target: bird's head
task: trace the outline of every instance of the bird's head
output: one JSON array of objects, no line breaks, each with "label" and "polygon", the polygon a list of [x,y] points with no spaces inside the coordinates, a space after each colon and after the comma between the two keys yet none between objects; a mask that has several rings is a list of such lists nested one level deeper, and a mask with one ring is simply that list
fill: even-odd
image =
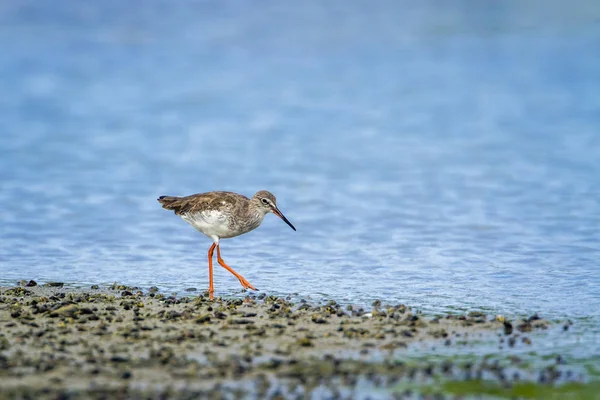
[{"label": "bird's head", "polygon": [[271,193],[265,190],[260,190],[253,196],[252,200],[256,207],[265,215],[270,212],[271,212],[279,217],[295,231],[297,229],[292,225],[278,208],[276,202],[275,196]]}]

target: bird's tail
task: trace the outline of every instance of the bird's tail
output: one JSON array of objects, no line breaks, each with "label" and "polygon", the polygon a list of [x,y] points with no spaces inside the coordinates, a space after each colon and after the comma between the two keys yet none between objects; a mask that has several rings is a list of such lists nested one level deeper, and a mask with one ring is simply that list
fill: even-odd
[{"label": "bird's tail", "polygon": [[169,196],[160,196],[157,200],[162,206],[165,209],[170,210],[174,210],[177,206],[177,202],[178,204],[179,197]]}]

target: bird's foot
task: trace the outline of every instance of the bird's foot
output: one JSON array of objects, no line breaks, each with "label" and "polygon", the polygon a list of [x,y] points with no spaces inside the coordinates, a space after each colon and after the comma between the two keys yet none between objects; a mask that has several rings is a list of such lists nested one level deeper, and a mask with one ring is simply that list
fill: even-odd
[{"label": "bird's foot", "polygon": [[243,288],[246,289],[258,290],[245,279],[243,278],[239,279],[239,280]]}]

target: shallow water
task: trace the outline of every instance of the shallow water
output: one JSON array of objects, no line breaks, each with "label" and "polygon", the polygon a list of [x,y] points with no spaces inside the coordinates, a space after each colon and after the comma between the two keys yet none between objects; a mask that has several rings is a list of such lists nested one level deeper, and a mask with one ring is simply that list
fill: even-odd
[{"label": "shallow water", "polygon": [[[211,242],[156,203],[158,195],[183,195],[212,190],[232,190],[248,195],[265,188],[277,194],[279,207],[299,230],[295,232],[271,215],[257,231],[222,243],[223,258],[258,288],[277,294],[293,294],[368,305],[375,298],[410,304],[431,311],[479,309],[508,314],[538,313],[547,318],[579,318],[589,324],[583,340],[595,354],[600,353],[600,62],[600,7],[594,2],[471,2],[459,4],[383,2],[375,6],[354,2],[265,3],[260,9],[245,3],[219,3],[146,1],[143,5],[120,1],[43,3],[8,0],[0,5],[0,92],[0,284],[14,284],[20,278],[81,284],[117,282],[181,292],[187,287],[207,287],[206,252]],[[220,295],[238,292],[238,281],[221,268],[216,271],[216,290]]]}]

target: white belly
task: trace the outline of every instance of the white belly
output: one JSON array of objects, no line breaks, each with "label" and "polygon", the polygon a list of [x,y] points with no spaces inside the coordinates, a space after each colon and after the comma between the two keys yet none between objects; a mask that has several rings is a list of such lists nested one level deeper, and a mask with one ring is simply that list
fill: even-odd
[{"label": "white belly", "polygon": [[199,213],[182,215],[182,218],[196,229],[211,238],[214,242],[218,243],[220,238],[226,238],[235,236],[230,227],[228,219],[226,215],[216,210],[212,210]]}]

